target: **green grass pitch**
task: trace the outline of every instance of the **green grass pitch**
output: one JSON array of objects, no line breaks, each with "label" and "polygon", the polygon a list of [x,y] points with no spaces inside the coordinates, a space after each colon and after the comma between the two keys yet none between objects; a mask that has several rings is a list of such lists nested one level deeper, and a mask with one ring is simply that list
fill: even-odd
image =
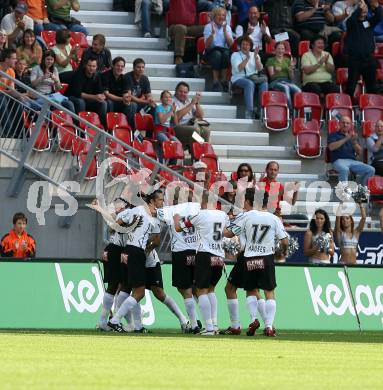
[{"label": "green grass pitch", "polygon": [[275,340],[259,335],[250,338],[245,336],[226,336],[208,337],[184,335],[163,331],[147,335],[124,335],[86,331],[1,331],[0,336],[1,363],[0,368],[0,389],[23,389],[33,390],[56,389],[151,389],[220,389],[358,389],[383,389],[382,369],[383,365],[383,333],[323,333],[281,332]]}]

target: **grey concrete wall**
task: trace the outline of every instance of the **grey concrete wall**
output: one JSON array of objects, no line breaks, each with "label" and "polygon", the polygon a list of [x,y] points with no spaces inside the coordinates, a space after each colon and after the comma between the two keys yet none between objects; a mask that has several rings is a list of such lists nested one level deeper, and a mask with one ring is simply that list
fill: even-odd
[{"label": "grey concrete wall", "polygon": [[82,197],[78,202],[79,206],[77,213],[73,217],[71,226],[68,228],[59,227],[59,221],[60,217],[55,214],[55,204],[66,204],[59,198],[53,196],[50,208],[45,214],[45,226],[40,226],[35,215],[29,212],[27,208],[27,200],[29,187],[34,181],[40,179],[32,174],[28,173],[24,185],[17,198],[8,197],[6,194],[9,181],[14,171],[12,168],[0,168],[0,231],[1,237],[9,231],[12,227],[12,218],[15,212],[22,211],[28,216],[28,231],[35,239],[37,243],[37,257],[44,257],[67,258],[99,258],[103,245],[103,235],[102,220],[97,213],[84,206],[92,199]]}]

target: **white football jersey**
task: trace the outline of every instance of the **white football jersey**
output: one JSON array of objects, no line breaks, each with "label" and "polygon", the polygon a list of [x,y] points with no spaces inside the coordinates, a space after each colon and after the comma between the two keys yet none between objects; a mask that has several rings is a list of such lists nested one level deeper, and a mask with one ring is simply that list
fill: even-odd
[{"label": "white football jersey", "polygon": [[158,262],[159,264],[160,260],[157,252],[154,248],[146,257],[146,261],[145,266],[147,268],[155,267]]},{"label": "white football jersey", "polygon": [[144,250],[146,249],[147,242],[151,234],[160,233],[160,224],[159,220],[149,215],[144,206],[138,206],[131,209],[127,209],[118,214],[117,219],[120,219],[128,225],[135,225],[134,229],[128,233],[124,233],[123,236],[124,246],[129,245],[135,246],[140,248]]},{"label": "white football jersey", "polygon": [[225,212],[218,210],[201,209],[198,214],[189,218],[191,222],[198,232],[200,236],[199,244],[197,248],[197,251],[210,253],[217,256],[224,257],[225,253],[224,253],[222,240],[223,238],[224,229],[230,225],[230,221],[228,216]]},{"label": "white football jersey", "polygon": [[275,239],[280,240],[286,238],[287,234],[280,219],[274,215],[266,211],[260,211],[252,210],[246,212],[239,218],[232,223],[241,228],[241,233],[245,234],[246,240],[245,251],[244,256],[246,257],[265,256],[274,254],[275,250]]}]

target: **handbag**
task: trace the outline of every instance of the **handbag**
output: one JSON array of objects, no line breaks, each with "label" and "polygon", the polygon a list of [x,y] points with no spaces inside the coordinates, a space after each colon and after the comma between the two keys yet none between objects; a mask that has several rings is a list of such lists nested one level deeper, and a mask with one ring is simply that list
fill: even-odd
[{"label": "handbag", "polygon": [[176,77],[185,79],[186,78],[194,78],[195,76],[194,70],[194,66],[193,62],[187,62],[185,63],[177,64],[176,67]]},{"label": "handbag", "polygon": [[265,74],[261,74],[260,73],[256,74],[253,74],[245,77],[248,79],[249,79],[255,83],[256,85],[261,84],[267,82],[268,82],[267,76]]}]

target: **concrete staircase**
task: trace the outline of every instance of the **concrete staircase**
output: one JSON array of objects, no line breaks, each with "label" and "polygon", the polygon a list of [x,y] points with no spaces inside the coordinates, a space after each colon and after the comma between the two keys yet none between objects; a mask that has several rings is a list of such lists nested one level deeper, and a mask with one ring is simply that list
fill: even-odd
[{"label": "concrete staircase", "polygon": [[[293,147],[295,141],[290,130],[277,134],[270,134],[259,121],[248,120],[240,118],[238,106],[232,103],[228,93],[205,92],[205,78],[185,79],[191,85],[191,96],[198,91],[202,91],[202,101],[205,117],[211,123],[211,141],[218,156],[221,170],[229,177],[231,172],[236,170],[239,163],[246,162],[250,163],[256,172],[263,172],[268,161],[277,159],[280,164],[280,172],[279,179],[284,182],[289,181],[302,181],[301,191],[294,211],[303,212],[306,207],[304,203],[307,194],[314,191],[308,187],[312,181],[325,180],[325,166],[323,158],[312,161],[302,160],[297,156]],[[123,56],[127,60],[126,71],[131,71],[133,59],[140,57],[146,61],[146,73],[149,77],[154,97],[158,101],[161,90],[166,89],[174,91],[175,86],[181,80],[175,77],[174,53],[167,49],[167,40],[163,38],[142,38],[140,28],[134,24],[134,13],[112,11],[112,0],[81,0],[81,11],[74,14],[89,30],[90,34],[103,33],[107,39],[107,46],[111,49],[113,57],[119,55]],[[331,204],[328,209],[334,209]],[[238,101],[242,104],[241,96]]]}]

